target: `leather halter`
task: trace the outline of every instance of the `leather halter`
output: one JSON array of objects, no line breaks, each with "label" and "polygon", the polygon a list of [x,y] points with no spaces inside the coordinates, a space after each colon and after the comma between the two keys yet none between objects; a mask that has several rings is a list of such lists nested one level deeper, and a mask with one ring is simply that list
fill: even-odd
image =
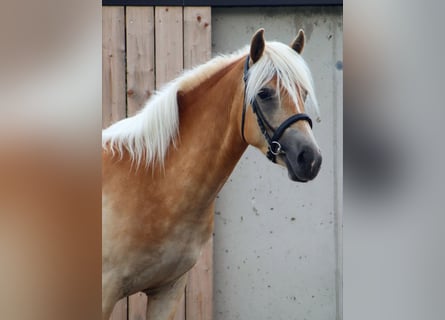
[{"label": "leather halter", "polygon": [[[267,158],[276,164],[276,156],[286,154],[279,141],[286,129],[296,122],[302,120],[307,121],[312,129],[312,120],[307,114],[303,113],[294,114],[284,121],[280,125],[276,130],[268,122],[260,108],[256,99],[255,98],[251,100],[252,110],[256,116],[258,125],[264,136],[268,144],[268,150],[266,154]],[[245,116],[247,107],[246,103],[246,99],[244,99],[241,123],[241,131],[243,140],[247,143],[244,134]],[[244,72],[243,77],[245,85],[244,92],[244,97],[246,93],[249,65],[249,54],[247,56],[244,67]],[[266,126],[272,131],[272,138],[268,132]]]}]

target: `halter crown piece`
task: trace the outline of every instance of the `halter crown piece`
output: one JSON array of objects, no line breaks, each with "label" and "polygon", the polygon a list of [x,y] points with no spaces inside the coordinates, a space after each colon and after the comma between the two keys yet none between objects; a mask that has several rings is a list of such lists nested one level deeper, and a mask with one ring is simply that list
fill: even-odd
[{"label": "halter crown piece", "polygon": [[[307,121],[312,129],[312,120],[307,114],[303,113],[294,114],[280,124],[280,125],[276,130],[271,126],[264,116],[255,98],[253,98],[250,102],[252,106],[252,110],[256,116],[258,125],[264,136],[268,144],[268,150],[266,155],[269,160],[276,163],[276,155],[285,155],[286,151],[279,142],[286,129],[296,122],[302,120]],[[244,66],[244,72],[243,77],[245,85],[244,96],[246,95],[249,65],[249,56],[248,54]],[[244,98],[241,125],[241,131],[243,140],[247,143],[244,134],[245,117],[247,106]],[[273,135],[271,137],[267,131],[266,126],[270,129]]]}]

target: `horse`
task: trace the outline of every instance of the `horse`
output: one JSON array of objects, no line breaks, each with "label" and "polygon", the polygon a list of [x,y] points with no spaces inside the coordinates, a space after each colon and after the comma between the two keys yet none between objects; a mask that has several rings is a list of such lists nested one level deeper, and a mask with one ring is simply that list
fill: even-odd
[{"label": "horse", "polygon": [[102,173],[103,177],[102,198],[102,318],[108,320],[116,302],[123,297],[142,291],[148,295],[147,319],[165,320],[174,318],[178,303],[183,295],[188,272],[195,264],[203,247],[211,237],[214,220],[211,208],[214,200],[249,144],[257,148],[273,162],[287,168],[289,179],[305,183],[315,178],[319,172],[322,159],[320,149],[312,132],[312,120],[305,112],[305,101],[310,97],[313,107],[318,110],[311,73],[301,55],[305,41],[304,31],[300,30],[290,45],[272,41],[265,42],[264,29],[259,29],[252,37],[250,45],[231,55],[221,55],[181,75],[152,96],[142,110],[134,116],[117,122],[102,131]]}]

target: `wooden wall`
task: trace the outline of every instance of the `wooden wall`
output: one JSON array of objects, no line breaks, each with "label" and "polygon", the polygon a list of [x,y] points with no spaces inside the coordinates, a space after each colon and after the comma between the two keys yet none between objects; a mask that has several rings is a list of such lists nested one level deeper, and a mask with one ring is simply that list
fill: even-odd
[{"label": "wooden wall", "polygon": [[[102,8],[103,47],[102,51],[103,77],[102,82],[103,126],[105,127],[118,120],[132,115],[143,106],[148,97],[164,84],[178,76],[184,68],[188,69],[209,60],[211,55],[211,7],[138,7],[108,6]],[[212,274],[212,240],[203,252],[201,259],[190,273],[188,284],[175,320],[210,320],[212,316]],[[145,294],[139,293],[121,300],[116,306],[110,319],[116,320],[156,320],[146,319],[145,312],[147,301]]]}]

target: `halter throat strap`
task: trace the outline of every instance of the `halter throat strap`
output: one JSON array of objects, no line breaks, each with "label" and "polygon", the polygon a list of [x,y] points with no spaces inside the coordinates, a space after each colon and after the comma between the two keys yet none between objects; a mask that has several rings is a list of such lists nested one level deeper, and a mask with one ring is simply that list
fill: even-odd
[{"label": "halter throat strap", "polygon": [[[275,131],[269,124],[257,102],[255,98],[249,103],[252,105],[252,110],[256,116],[259,127],[268,144],[268,150],[266,154],[267,158],[276,164],[276,156],[280,154],[285,154],[285,150],[283,150],[279,141],[286,129],[290,127],[292,124],[301,120],[307,121],[312,129],[312,120],[307,114],[303,113],[294,114],[284,121]],[[241,123],[241,132],[243,140],[247,143],[244,133],[245,120],[247,107],[246,100],[246,95],[248,76],[250,58],[248,54],[244,66],[243,78],[244,82],[244,96]],[[272,137],[269,135],[266,124],[272,132]]]}]

